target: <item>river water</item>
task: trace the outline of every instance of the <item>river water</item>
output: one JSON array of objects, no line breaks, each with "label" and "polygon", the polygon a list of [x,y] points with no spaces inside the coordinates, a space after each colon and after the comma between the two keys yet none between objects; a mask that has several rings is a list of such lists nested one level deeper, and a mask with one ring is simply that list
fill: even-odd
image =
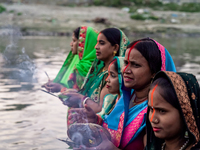
[{"label": "river water", "polygon": [[[6,34],[1,34],[0,39],[0,149],[4,150],[63,150],[68,149],[68,146],[57,139],[66,139],[66,117],[67,107],[62,104],[59,99],[43,92],[39,90],[42,84],[48,81],[45,71],[46,71],[51,79],[55,77],[67,55],[70,49],[69,44],[72,37],[25,37],[21,36],[20,32]],[[159,42],[163,44],[169,51],[171,53],[176,65],[178,71],[183,71],[195,74],[199,82],[200,80],[200,50],[199,52],[200,43],[199,45],[200,37],[168,37],[164,35],[160,37],[153,37]],[[131,40],[138,39],[135,37],[130,37]]]}]

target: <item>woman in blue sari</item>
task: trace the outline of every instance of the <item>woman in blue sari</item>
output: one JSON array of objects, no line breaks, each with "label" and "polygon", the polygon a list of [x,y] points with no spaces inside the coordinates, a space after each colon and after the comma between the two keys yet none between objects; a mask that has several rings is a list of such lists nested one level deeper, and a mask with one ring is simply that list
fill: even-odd
[{"label": "woman in blue sari", "polygon": [[[111,138],[112,143],[104,140],[103,143],[96,147],[104,149],[105,145],[113,149],[133,149],[133,147],[138,150],[144,149],[145,141],[144,142],[146,132],[145,131],[146,123],[147,103],[147,99],[148,93],[152,79],[157,72],[161,70],[176,71],[173,61],[170,55],[167,50],[160,44],[154,40],[147,38],[132,42],[128,47],[125,54],[123,73],[124,86],[122,84],[122,90],[123,94],[110,114],[105,116],[104,120],[95,115],[91,108],[86,105],[85,104],[85,108],[77,110],[71,110],[69,115],[71,119],[70,121],[71,123],[76,122],[86,122],[81,118],[82,114],[87,116],[87,122],[92,123],[96,123],[102,126],[110,132]],[[77,118],[76,116],[80,116]],[[76,114],[73,113],[76,112]]]}]

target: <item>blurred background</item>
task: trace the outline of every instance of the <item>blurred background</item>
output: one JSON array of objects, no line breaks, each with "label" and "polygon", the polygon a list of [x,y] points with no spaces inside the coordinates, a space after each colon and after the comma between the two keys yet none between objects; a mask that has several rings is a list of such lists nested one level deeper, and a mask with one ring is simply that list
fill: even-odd
[{"label": "blurred background", "polygon": [[46,71],[50,78],[54,79],[66,57],[70,49],[70,44],[72,32],[75,28],[81,25],[91,26],[100,31],[101,30],[108,27],[117,27],[124,31],[131,41],[135,40],[139,38],[149,37],[156,40],[166,47],[172,56],[178,71],[193,73],[200,82],[200,0],[0,0],[0,99],[0,150],[67,150],[69,146],[57,139],[67,139],[66,128],[66,119],[67,107],[62,104],[59,99],[39,90],[42,84],[46,83],[48,79],[45,73]]}]

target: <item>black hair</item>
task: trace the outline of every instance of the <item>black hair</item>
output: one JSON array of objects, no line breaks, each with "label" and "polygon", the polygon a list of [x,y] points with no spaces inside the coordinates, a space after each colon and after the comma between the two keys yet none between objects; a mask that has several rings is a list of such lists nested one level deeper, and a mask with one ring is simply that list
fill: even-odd
[{"label": "black hair", "polygon": [[116,57],[115,59],[113,59],[110,63],[110,65],[113,61],[114,63],[113,62],[115,69],[115,70],[118,74],[118,65]]},{"label": "black hair", "polygon": [[[165,77],[160,77],[154,80],[152,84],[151,83],[150,90],[151,90],[156,86],[154,85],[158,85],[159,89],[159,94],[170,104],[179,111],[180,116],[183,116],[182,110],[178,100],[178,98],[175,91],[174,87],[173,87],[171,82],[170,81],[170,80]],[[183,124],[183,132],[181,132],[181,137],[184,137],[184,131],[186,131],[186,124],[187,123]],[[184,118],[182,117],[181,118],[184,122]],[[191,136],[190,134],[189,132],[189,136]]]},{"label": "black hair", "polygon": [[152,84],[150,88],[150,89],[154,89],[152,88],[156,86],[154,85],[158,85],[159,88],[160,86],[159,90],[159,94],[169,103],[174,107],[180,111],[181,111],[181,106],[180,108],[179,102],[174,89],[172,85],[169,80],[164,77],[160,77],[156,79]]},{"label": "black hair", "polygon": [[76,38],[78,39],[79,37],[80,27],[79,27],[77,28],[73,31],[73,32]]},{"label": "black hair", "polygon": [[[103,30],[99,33],[103,33],[104,35],[111,44],[113,46],[116,44],[118,44],[120,48],[120,44],[121,34],[119,30],[120,29],[114,28],[107,28]],[[119,49],[116,54],[116,56],[119,56]]]},{"label": "black hair", "polygon": [[134,41],[128,45],[127,49],[130,48],[132,48],[132,46],[140,52],[147,61],[148,63],[152,74],[156,73],[161,70],[162,62],[161,57],[161,53],[157,45],[152,39],[148,38],[143,38],[145,39],[139,39],[141,40]]}]

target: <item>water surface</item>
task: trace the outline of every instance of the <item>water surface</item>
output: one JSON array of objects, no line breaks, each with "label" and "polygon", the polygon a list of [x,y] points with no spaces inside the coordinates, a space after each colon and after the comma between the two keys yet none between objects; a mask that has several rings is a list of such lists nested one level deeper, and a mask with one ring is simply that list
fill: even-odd
[{"label": "water surface", "polygon": [[[9,150],[64,150],[69,147],[64,143],[59,141],[57,138],[64,139],[67,137],[66,132],[66,117],[67,107],[61,104],[60,100],[39,90],[42,84],[48,81],[45,71],[46,71],[52,80],[55,77],[66,57],[70,49],[69,44],[72,37],[22,37],[19,33],[14,36],[0,36],[0,114],[0,149]],[[199,45],[200,38],[176,37],[164,37],[155,37],[155,39],[166,47],[172,55],[178,71],[182,71],[195,74],[198,80],[200,81],[200,56]],[[137,37],[130,37],[131,41]]]}]

